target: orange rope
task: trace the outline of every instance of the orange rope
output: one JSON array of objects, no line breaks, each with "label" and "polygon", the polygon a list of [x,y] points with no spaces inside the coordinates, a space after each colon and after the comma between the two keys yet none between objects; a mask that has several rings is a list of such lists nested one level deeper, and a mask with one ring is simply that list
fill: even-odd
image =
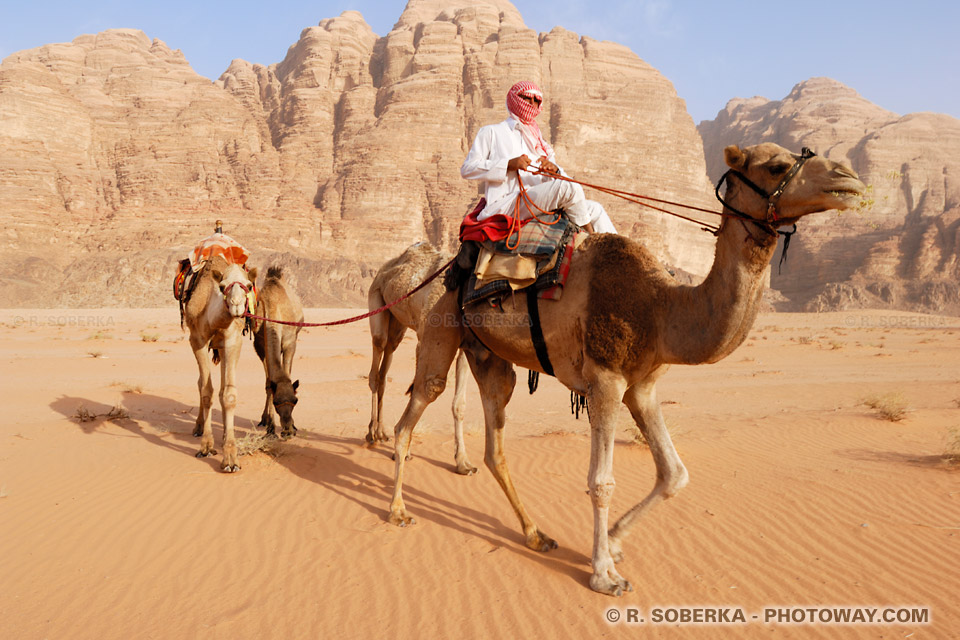
[{"label": "orange rope", "polygon": [[[551,221],[540,218],[534,210],[540,211],[541,213],[549,215],[554,212],[542,210],[529,196],[518,171],[517,177],[520,190],[520,193],[515,202],[513,214],[505,243],[506,248],[510,250],[518,248],[520,243],[521,215],[521,201],[527,205],[527,209],[531,215],[538,223],[550,226],[557,224],[561,218],[559,214]],[[510,246],[510,238],[515,229],[517,233],[516,245]],[[553,176],[555,174],[543,173],[543,175]],[[540,173],[539,169],[536,173]]]}]

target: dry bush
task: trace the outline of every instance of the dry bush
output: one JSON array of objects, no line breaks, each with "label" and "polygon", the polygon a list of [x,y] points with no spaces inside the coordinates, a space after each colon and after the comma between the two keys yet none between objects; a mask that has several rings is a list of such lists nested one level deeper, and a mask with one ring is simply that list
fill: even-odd
[{"label": "dry bush", "polygon": [[130,417],[129,412],[119,403],[118,403],[112,407],[105,416],[108,420],[125,419]]},{"label": "dry bush", "polygon": [[103,353],[104,352],[100,351],[94,350],[95,351],[90,351],[86,354],[93,358],[98,358],[102,357]]},{"label": "dry bush", "polygon": [[80,405],[77,409],[74,416],[80,423],[92,421],[98,417],[93,413],[88,410],[84,405]]},{"label": "dry bush", "polygon": [[834,340],[829,343],[831,348],[831,350],[838,350],[843,348],[844,346],[844,342]]},{"label": "dry bush", "polygon": [[156,333],[141,333],[141,341],[146,342],[156,342],[160,339],[160,334]]},{"label": "dry bush", "polygon": [[874,410],[882,419],[894,422],[902,421],[905,418],[908,411],[908,406],[902,394],[898,393],[889,393],[885,394],[878,394],[866,397],[860,402]]},{"label": "dry bush", "polygon": [[269,436],[264,433],[251,432],[236,441],[239,456],[249,455],[258,452],[262,452],[275,459],[281,457],[283,453],[282,442],[277,436]]},{"label": "dry bush", "polygon": [[87,339],[94,340],[101,340],[112,339],[112,335],[103,331],[99,331],[92,335]]},{"label": "dry bush", "polygon": [[801,336],[797,337],[797,342],[804,345],[813,343],[813,340],[811,336],[809,336],[803,335],[805,336]]}]

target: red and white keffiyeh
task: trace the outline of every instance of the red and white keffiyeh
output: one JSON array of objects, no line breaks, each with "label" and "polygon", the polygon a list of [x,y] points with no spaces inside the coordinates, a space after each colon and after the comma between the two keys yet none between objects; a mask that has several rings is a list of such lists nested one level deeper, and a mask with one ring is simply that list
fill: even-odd
[{"label": "red and white keffiyeh", "polygon": [[[543,96],[542,91],[535,83],[527,81],[521,81],[512,86],[507,95],[506,105],[508,110],[521,124],[517,127],[528,146],[537,153],[549,157],[554,153],[551,147],[544,139],[539,126],[536,121],[536,117],[541,113]],[[520,97],[522,95],[536,98],[540,101],[536,104],[531,105]]]}]

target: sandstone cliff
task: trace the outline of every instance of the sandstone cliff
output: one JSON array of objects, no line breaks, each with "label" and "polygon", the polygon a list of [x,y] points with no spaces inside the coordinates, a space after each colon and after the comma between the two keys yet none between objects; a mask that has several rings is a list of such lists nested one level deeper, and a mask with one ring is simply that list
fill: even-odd
[{"label": "sandstone cliff", "polygon": [[[666,198],[707,206],[710,192],[699,134],[670,82],[626,48],[558,28],[540,35],[526,27],[518,11],[506,0],[411,0],[389,35],[375,35],[359,13],[349,11],[304,30],[281,62],[264,67],[236,59],[215,83],[194,73],[181,53],[135,30],[113,30],[10,55],[0,66],[0,195],[5,233],[0,268],[9,306],[172,306],[169,289],[175,262],[221,218],[227,232],[249,247],[255,264],[281,262],[296,274],[305,305],[364,305],[366,286],[381,263],[414,242],[424,240],[452,249],[461,217],[477,198],[476,186],[459,178],[459,166],[478,127],[505,118],[505,90],[521,77],[541,83],[548,106],[540,119],[564,166],[576,176]],[[601,197],[621,231],[641,238],[669,265],[693,274],[704,273],[712,257],[712,238],[692,225]]]},{"label": "sandstone cliff", "polygon": [[861,213],[822,214],[805,219],[792,243],[789,258],[781,276],[774,272],[770,285],[788,299],[781,307],[791,309],[897,308],[960,314],[960,120],[941,114],[919,113],[900,116],[869,103],[853,90],[833,80],[818,77],[797,85],[782,101],[759,98],[732,100],[715,120],[700,123],[710,179],[717,180],[724,170],[720,153],[727,144],[753,144],[769,140],[797,150],[805,145],[832,159],[850,164],[872,189],[867,205]]}]

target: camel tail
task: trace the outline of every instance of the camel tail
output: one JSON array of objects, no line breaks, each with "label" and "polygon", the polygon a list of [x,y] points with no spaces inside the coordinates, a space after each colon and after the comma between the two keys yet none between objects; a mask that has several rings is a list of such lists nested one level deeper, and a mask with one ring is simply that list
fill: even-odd
[{"label": "camel tail", "polygon": [[281,279],[283,274],[282,267],[278,266],[270,266],[267,271],[266,278],[270,278]]}]

